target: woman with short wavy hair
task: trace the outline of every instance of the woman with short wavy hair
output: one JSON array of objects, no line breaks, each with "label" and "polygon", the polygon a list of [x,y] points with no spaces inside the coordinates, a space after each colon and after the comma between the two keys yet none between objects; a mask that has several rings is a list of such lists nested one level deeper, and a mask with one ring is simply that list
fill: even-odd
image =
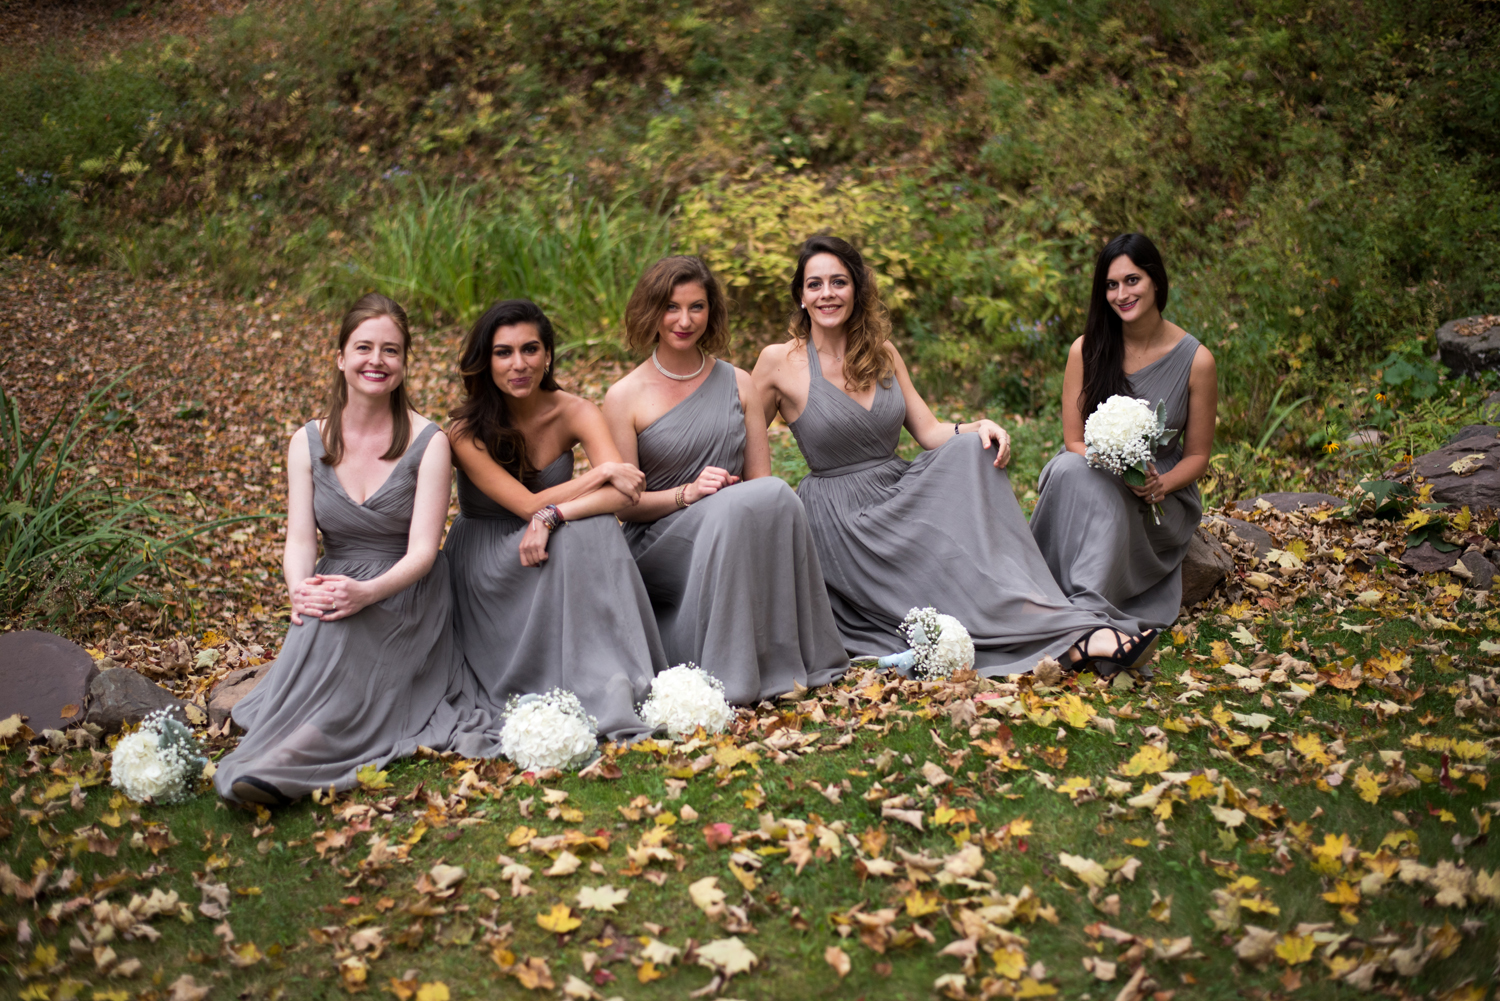
[{"label": "woman with short wavy hair", "polygon": [[603,410],[622,457],[639,465],[647,480],[638,502],[618,512],[652,602],[669,662],[694,662],[723,682],[730,702],[749,705],[802,687],[814,687],[837,678],[849,665],[833,617],[802,506],[785,482],[771,476],[768,441],[758,396],[749,374],[712,355],[728,345],[727,310],[720,285],[700,258],[676,255],[655,263],[639,281],[626,309],[627,343],[649,358],[607,391]]},{"label": "woman with short wavy hair", "polygon": [[[1113,631],[1101,617],[1071,605],[1059,590],[1029,532],[1004,468],[1010,455],[1009,436],[995,422],[940,423],[914,388],[901,356],[889,340],[889,323],[877,292],[875,275],[852,245],[835,237],[817,236],[804,243],[790,286],[794,311],[787,342],[766,347],[753,371],[767,424],[779,413],[788,423],[812,471],[799,488],[846,649],[854,656],[882,656],[907,647],[899,626],[910,608],[929,605],[965,624],[976,646],[976,668],[988,676],[1022,672],[1049,655],[1073,663],[1124,664],[1151,640]],[[903,425],[926,451],[911,463],[895,455]]]}]

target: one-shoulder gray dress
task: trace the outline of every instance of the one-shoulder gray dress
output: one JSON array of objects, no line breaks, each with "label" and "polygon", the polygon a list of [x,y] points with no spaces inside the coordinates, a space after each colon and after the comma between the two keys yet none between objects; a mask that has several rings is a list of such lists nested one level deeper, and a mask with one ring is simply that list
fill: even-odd
[{"label": "one-shoulder gray dress", "polygon": [[[518,551],[527,523],[498,504],[458,470],[459,512],[444,544],[452,574],[455,601],[454,628],[461,651],[487,702],[503,705],[510,696],[561,688],[573,692],[597,722],[600,735],[615,741],[631,741],[652,732],[634,710],[648,696],[654,674],[668,666],[646,591],[616,518],[602,515],[568,522],[550,535],[547,559],[538,567],[523,567]],[[527,486],[536,493],[567,482],[572,475],[573,455],[568,450],[528,481]]]},{"label": "one-shoulder gray dress", "polygon": [[[1038,501],[1031,520],[1031,529],[1060,587],[1074,604],[1097,612],[1122,631],[1133,632],[1169,626],[1177,617],[1181,600],[1181,565],[1203,512],[1201,498],[1196,483],[1170,493],[1161,503],[1161,525],[1155,524],[1148,504],[1131,493],[1119,475],[1089,467],[1084,456],[1064,450],[1049,461],[1040,475]],[[1128,377],[1132,394],[1155,405],[1165,400],[1167,426],[1180,432],[1157,450],[1155,463],[1160,474],[1171,470],[1181,459],[1188,412],[1190,371],[1199,342],[1188,334],[1163,357]]]},{"label": "one-shoulder gray dress", "polygon": [[[673,664],[692,661],[723,682],[729,702],[748,705],[792,690],[795,684],[813,688],[837,679],[849,665],[830,605],[803,506],[786,482],[771,476],[736,483],[653,522],[625,523],[625,532],[653,605],[668,659]],[[685,399],[637,435],[638,456],[648,491],[667,490],[695,479],[708,464],[742,476],[744,466],[745,420],[733,365],[718,359],[706,380]]]},{"label": "one-shoulder gray dress", "polygon": [[995,451],[984,449],[977,434],[962,434],[909,462],[894,455],[905,416],[905,402],[896,384],[878,385],[869,411],[825,379],[814,348],[807,346],[810,374],[807,408],[790,426],[812,472],[798,485],[846,649],[855,656],[881,656],[907,647],[898,626],[911,607],[929,605],[960,620],[974,638],[977,670],[988,676],[1025,672],[1044,655],[1060,658],[1088,629],[1106,624],[1100,616],[1071,605],[1058,588],[1029,531],[1006,472],[993,467]]},{"label": "one-shoulder gray dress", "polygon": [[[219,762],[213,781],[220,795],[233,800],[233,783],[247,774],[270,783],[292,799],[319,788],[356,786],[356,771],[367,763],[381,766],[425,746],[478,758],[498,754],[498,717],[474,703],[451,632],[452,599],[447,563],[440,551],[430,572],[411,586],[346,618],[325,622],[310,616],[290,627],[278,657],[261,682],[232,709],[232,718],[247,731],[237,747]],[[313,479],[313,507],[325,550],[316,572],[370,580],[389,570],[406,554],[419,467],[436,424],[429,424],[417,436],[384,483],[360,505],[349,499],[332,467],[320,461],[325,452],[316,421],[306,425]]]}]

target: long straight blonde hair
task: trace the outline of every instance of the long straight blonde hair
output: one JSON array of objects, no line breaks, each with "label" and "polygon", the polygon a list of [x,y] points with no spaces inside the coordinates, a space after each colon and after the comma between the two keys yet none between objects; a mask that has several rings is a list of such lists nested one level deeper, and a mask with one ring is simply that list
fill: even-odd
[{"label": "long straight blonde hair", "polygon": [[[381,317],[389,317],[401,332],[403,370],[408,357],[411,340],[406,312],[397,302],[383,295],[372,292],[363,296],[346,312],[341,323],[337,344],[338,351],[342,353],[355,329],[368,320]],[[347,379],[342,371],[335,370],[323,432],[324,454],[320,461],[335,467],[344,457],[341,417],[349,399]],[[406,451],[411,438],[410,400],[406,390],[404,372],[402,380],[389,395],[393,421],[391,445],[381,458],[388,461],[400,458]]]}]

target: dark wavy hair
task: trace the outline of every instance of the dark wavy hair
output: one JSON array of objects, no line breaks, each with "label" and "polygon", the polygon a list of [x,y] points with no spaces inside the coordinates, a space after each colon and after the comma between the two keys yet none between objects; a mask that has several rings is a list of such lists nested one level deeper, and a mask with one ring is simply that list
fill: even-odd
[{"label": "dark wavy hair", "polygon": [[845,326],[846,346],[843,368],[846,387],[858,392],[878,381],[885,386],[894,373],[886,347],[891,327],[888,313],[878,294],[875,272],[863,260],[859,252],[845,240],[830,235],[818,235],[807,240],[801,248],[790,288],[793,310],[788,326],[788,333],[810,349],[811,319],[806,310],[801,309],[806,266],[811,258],[822,253],[832,254],[844,264],[855,287],[850,317]]},{"label": "dark wavy hair", "polygon": [[[552,324],[540,307],[529,299],[512,299],[496,303],[476,321],[466,337],[461,350],[459,366],[465,390],[464,402],[449,413],[451,421],[462,425],[461,433],[480,441],[495,461],[518,479],[524,480],[534,471],[528,459],[527,445],[524,435],[512,422],[504,393],[495,382],[491,370],[494,334],[499,327],[526,324],[533,325],[549,357],[555,359],[555,334]],[[542,390],[553,391],[559,390],[550,361],[538,387]]]},{"label": "dark wavy hair", "polygon": [[[402,334],[402,354],[403,368],[407,360],[411,343],[407,314],[399,304],[382,294],[371,292],[358,299],[342,318],[337,343],[337,352],[342,353],[355,329],[368,320],[383,317],[390,318]],[[335,467],[344,457],[344,444],[342,434],[342,412],[349,400],[348,380],[344,372],[335,371],[322,433],[324,451],[321,462]],[[403,379],[389,394],[393,423],[391,444],[381,458],[387,461],[398,459],[405,453],[411,438],[411,404]]]},{"label": "dark wavy hair", "polygon": [[679,255],[663,258],[650,267],[638,282],[627,304],[625,318],[627,344],[639,354],[646,354],[655,347],[660,337],[660,325],[677,287],[696,281],[704,287],[708,306],[708,324],[697,344],[704,353],[712,355],[726,349],[730,339],[726,300],[720,285],[704,261],[696,256]]},{"label": "dark wavy hair", "polygon": [[1155,300],[1158,311],[1164,311],[1168,303],[1169,281],[1160,252],[1149,238],[1139,233],[1126,233],[1112,239],[1101,251],[1095,267],[1089,310],[1083,334],[1082,352],[1084,380],[1079,403],[1085,419],[1103,402],[1113,395],[1131,395],[1132,391],[1124,368],[1123,322],[1106,300],[1106,286],[1109,269],[1117,257],[1126,256],[1152,279],[1155,289]]}]

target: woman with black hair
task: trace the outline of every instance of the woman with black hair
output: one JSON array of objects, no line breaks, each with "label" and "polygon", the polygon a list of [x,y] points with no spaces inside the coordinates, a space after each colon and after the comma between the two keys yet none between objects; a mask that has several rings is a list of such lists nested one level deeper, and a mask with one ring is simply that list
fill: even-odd
[{"label": "woman with black hair", "polygon": [[[1196,481],[1208,469],[1218,400],[1214,356],[1189,333],[1162,317],[1170,286],[1160,253],[1146,236],[1129,232],[1110,241],[1098,257],[1085,331],[1070,348],[1062,395],[1064,449],[1046,465],[1039,480],[1040,496],[1031,520],[1031,529],[1060,587],[1074,604],[1094,611],[1124,631],[1165,628],[1176,619],[1181,599],[1181,564],[1203,511]],[[1142,486],[1132,486],[1112,472],[1090,467],[1084,458],[1085,419],[1114,394],[1143,399],[1153,408],[1164,401],[1167,427],[1178,433],[1159,447]],[[1151,507],[1159,506],[1159,523]]]},{"label": "woman with black hair", "polygon": [[[929,605],[960,620],[972,636],[979,673],[992,676],[1026,672],[1048,655],[1080,669],[1090,661],[1103,673],[1132,661],[1154,638],[1118,631],[1093,612],[1070,604],[1060,591],[1028,530],[1005,469],[1010,453],[1009,435],[992,421],[941,423],[916,391],[901,356],[889,339],[889,320],[877,294],[875,275],[850,243],[822,235],[805,242],[790,286],[794,310],[787,341],[764,349],[753,373],[767,424],[779,413],[788,423],[811,470],[798,487],[846,649],[854,656],[882,656],[907,647],[899,626],[911,607]],[[895,453],[903,425],[926,451],[909,463]]]},{"label": "woman with black hair", "polygon": [[[459,645],[489,702],[502,706],[509,696],[560,688],[575,693],[609,740],[631,740],[651,731],[633,710],[649,693],[653,675],[667,667],[650,602],[614,513],[639,500],[645,477],[621,459],[601,412],[591,402],[561,390],[553,377],[554,332],[542,309],[528,299],[498,302],[476,322],[464,342],[460,364],[466,399],[449,416],[460,508],[444,547],[451,567],[455,601],[454,627]],[[581,443],[593,468],[573,479],[573,447]]]}]

